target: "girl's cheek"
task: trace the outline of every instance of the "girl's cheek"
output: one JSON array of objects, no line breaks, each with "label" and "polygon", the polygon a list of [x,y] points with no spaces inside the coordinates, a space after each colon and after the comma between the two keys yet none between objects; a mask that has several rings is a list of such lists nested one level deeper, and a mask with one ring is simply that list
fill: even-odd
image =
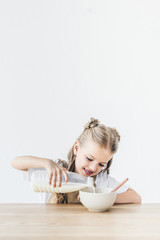
[{"label": "girl's cheek", "polygon": [[84,161],[83,162],[88,165],[89,165],[89,161],[84,158]]},{"label": "girl's cheek", "polygon": [[99,167],[98,169],[98,173],[102,171],[103,168]]}]

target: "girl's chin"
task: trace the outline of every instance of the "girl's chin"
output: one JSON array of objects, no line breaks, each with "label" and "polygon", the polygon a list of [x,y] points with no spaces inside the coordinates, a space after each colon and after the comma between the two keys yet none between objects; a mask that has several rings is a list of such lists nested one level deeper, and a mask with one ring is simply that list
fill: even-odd
[{"label": "girl's chin", "polygon": [[86,176],[84,172],[82,171],[78,171],[77,173],[83,176]]},{"label": "girl's chin", "polygon": [[82,171],[77,171],[75,172],[81,175],[86,177],[88,175],[83,171],[85,170],[80,170]]}]

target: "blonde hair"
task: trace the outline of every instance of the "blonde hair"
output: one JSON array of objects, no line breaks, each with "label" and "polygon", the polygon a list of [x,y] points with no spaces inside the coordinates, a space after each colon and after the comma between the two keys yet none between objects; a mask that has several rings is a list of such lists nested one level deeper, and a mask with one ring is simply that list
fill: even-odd
[{"label": "blonde hair", "polygon": [[[98,119],[90,118],[90,121],[86,124],[84,125],[84,129],[80,136],[79,136],[77,140],[78,140],[81,147],[89,140],[91,140],[95,143],[102,147],[107,148],[112,152],[110,153],[114,153],[117,151],[118,147],[118,143],[120,140],[120,136],[118,132],[115,128],[106,127],[105,125],[99,123],[101,122]],[[72,147],[70,150],[67,155],[68,161],[69,162],[68,167],[67,166],[68,171],[75,172],[75,162],[76,156],[74,153],[74,143]],[[58,202],[61,203],[67,202],[67,195],[65,194],[57,194]],[[109,174],[111,165],[113,160],[113,158],[111,158],[107,164],[107,165],[103,170],[103,172],[107,171],[107,174]],[[94,180],[96,177],[97,176],[94,176]]]},{"label": "blonde hair", "polygon": [[[79,141],[81,148],[88,140],[92,140],[95,143],[102,147],[107,148],[112,152],[110,153],[116,153],[116,152],[118,148],[118,143],[120,140],[120,136],[118,132],[115,128],[106,127],[105,125],[99,123],[101,122],[98,119],[90,118],[90,121],[86,124],[84,126],[84,130],[78,138],[77,140]],[[75,161],[76,157],[74,153],[74,143],[73,145],[69,152],[67,156],[68,158],[69,163],[68,170],[74,172],[75,168]],[[109,175],[110,166],[112,165],[113,158],[108,162],[107,166],[103,169],[104,173],[106,170]]]}]

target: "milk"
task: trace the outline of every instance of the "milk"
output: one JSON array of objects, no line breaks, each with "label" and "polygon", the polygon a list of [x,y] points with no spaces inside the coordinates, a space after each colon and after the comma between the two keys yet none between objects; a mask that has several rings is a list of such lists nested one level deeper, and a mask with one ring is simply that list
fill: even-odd
[{"label": "milk", "polygon": [[[68,177],[68,181],[66,184],[65,181],[64,176],[62,176],[62,182],[61,187],[53,187],[53,180],[50,186],[49,183],[49,178],[48,174],[46,170],[35,170],[37,171],[33,172],[31,179],[31,186],[33,191],[38,192],[49,192],[54,193],[52,192],[61,193],[65,193],[77,191],[82,189],[88,186],[93,186],[93,179],[90,177],[85,177],[79,174],[72,172],[67,171]],[[57,183],[56,183],[57,185],[59,184]]]},{"label": "milk", "polygon": [[95,195],[95,187],[93,185],[93,192]]},{"label": "milk", "polygon": [[62,186],[60,187],[53,187],[53,185],[45,184],[38,184],[32,183],[32,190],[36,192],[48,192],[65,193],[72,192],[80,190],[88,186],[84,184],[77,184],[75,185],[70,183],[62,184]]}]

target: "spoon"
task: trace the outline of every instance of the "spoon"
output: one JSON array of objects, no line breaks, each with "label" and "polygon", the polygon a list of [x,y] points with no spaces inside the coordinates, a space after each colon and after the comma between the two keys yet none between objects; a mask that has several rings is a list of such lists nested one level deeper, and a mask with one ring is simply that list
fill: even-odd
[{"label": "spoon", "polygon": [[111,192],[115,192],[117,190],[129,180],[127,177],[125,180],[121,182],[118,186],[114,188]]}]

